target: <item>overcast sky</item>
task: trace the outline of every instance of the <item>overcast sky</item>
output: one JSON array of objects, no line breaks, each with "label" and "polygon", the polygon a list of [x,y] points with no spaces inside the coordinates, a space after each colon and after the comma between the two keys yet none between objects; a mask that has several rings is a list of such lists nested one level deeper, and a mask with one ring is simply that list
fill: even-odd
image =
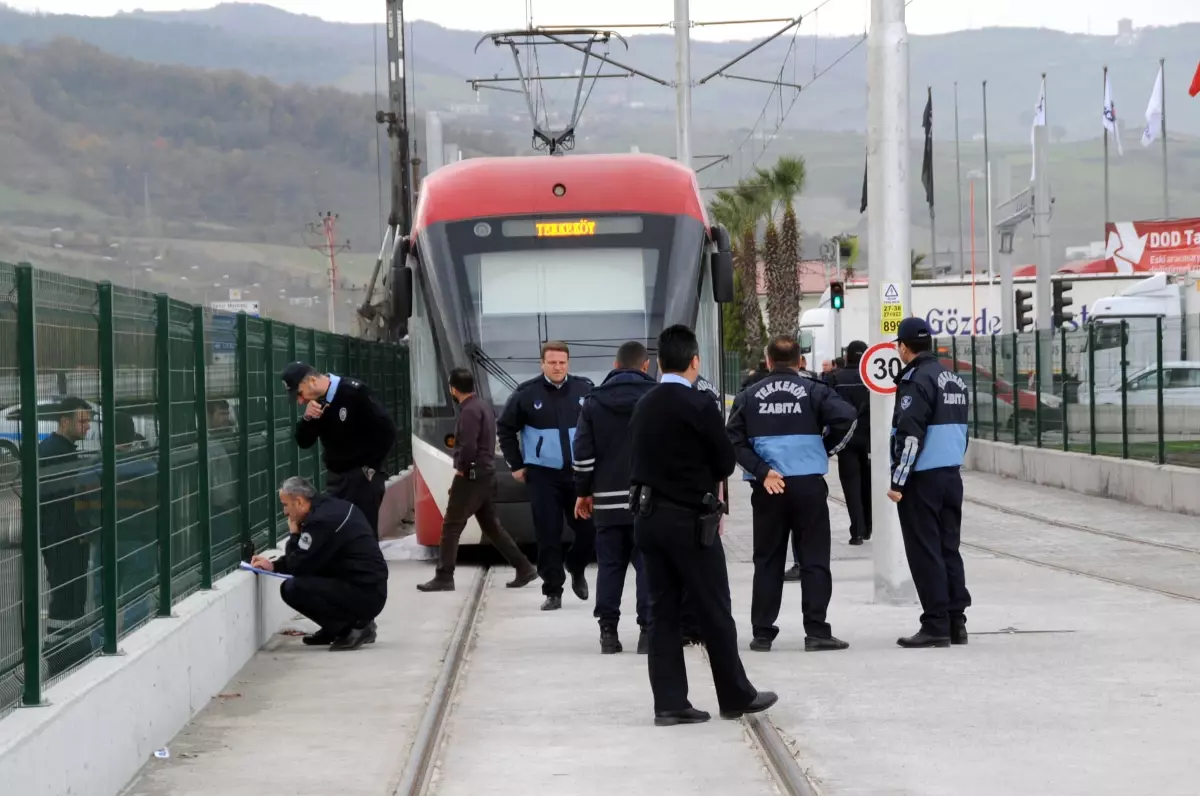
[{"label": "overcast sky", "polygon": [[[988,26],[1024,26],[1047,27],[1079,33],[1114,34],[1118,18],[1129,16],[1137,27],[1200,21],[1200,0],[913,0],[908,10],[909,29],[916,33],[935,33]],[[585,11],[586,4],[564,0],[406,0],[406,18],[428,20],[452,28],[478,30],[523,28],[527,18],[527,2],[532,5],[534,24],[615,27],[619,24],[668,22],[674,12],[672,0],[606,0],[592,4],[596,11]],[[212,7],[214,0],[0,0],[19,9],[72,14],[109,15],[126,9],[165,10]],[[822,0],[757,0],[735,4],[725,0],[691,0],[691,15],[694,21],[722,21],[746,15],[757,18],[788,17],[806,13]],[[270,5],[335,21],[379,23],[384,17],[385,0],[271,0]],[[831,0],[816,14],[808,18],[803,32],[812,35],[861,33],[869,14],[870,0]],[[695,29],[694,36],[700,39],[753,38],[776,26],[739,25]]]}]

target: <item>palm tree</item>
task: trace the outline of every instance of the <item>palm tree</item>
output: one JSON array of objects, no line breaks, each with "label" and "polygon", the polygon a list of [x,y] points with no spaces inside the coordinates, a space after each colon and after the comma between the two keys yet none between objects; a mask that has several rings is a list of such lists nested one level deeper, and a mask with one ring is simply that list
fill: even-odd
[{"label": "palm tree", "polygon": [[[770,209],[767,232],[766,278],[768,294],[768,315],[771,335],[794,333],[798,323],[800,292],[797,270],[800,254],[800,233],[794,207],[794,197],[803,190],[806,179],[806,167],[803,158],[786,156],[779,159],[771,170],[758,169],[756,181],[768,196]],[[779,208],[783,209],[783,222],[779,237],[775,239],[775,217]]]},{"label": "palm tree", "polygon": [[916,279],[920,268],[928,256],[923,253],[918,253],[914,250],[910,250],[910,279]]},{"label": "palm tree", "polygon": [[731,233],[741,241],[736,250],[735,271],[741,290],[738,305],[744,336],[745,349],[744,353],[752,363],[757,363],[762,357],[766,341],[761,309],[758,302],[757,287],[757,225],[766,210],[769,200],[761,188],[752,182],[742,181],[734,192],[725,192],[725,199],[731,211]]}]

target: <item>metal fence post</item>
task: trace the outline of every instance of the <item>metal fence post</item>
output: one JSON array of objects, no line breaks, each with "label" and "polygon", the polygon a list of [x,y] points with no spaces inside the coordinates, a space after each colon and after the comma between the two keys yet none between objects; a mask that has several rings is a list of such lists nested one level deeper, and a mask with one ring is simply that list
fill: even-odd
[{"label": "metal fence post", "polygon": [[[295,429],[299,419],[298,402],[289,398],[291,427],[290,431],[291,435],[290,455],[291,465],[291,475],[300,475],[300,462],[299,455],[300,449],[295,440]],[[295,324],[290,324],[288,330],[288,354],[289,362],[297,362],[297,330]]]},{"label": "metal fence post", "polygon": [[977,372],[977,354],[976,347],[977,336],[971,335],[971,356],[972,378],[971,382],[972,398],[972,414],[973,436],[979,439],[978,395],[977,390],[978,375]]},{"label": "metal fence post", "polygon": [[1096,326],[1087,323],[1087,419],[1088,433],[1087,450],[1092,456],[1096,455]]},{"label": "metal fence post", "polygon": [[242,312],[237,315],[236,324],[236,339],[238,378],[238,399],[239,403],[238,422],[240,455],[239,460],[239,500],[241,519],[240,526],[241,558],[246,562],[253,556],[253,542],[251,529],[250,506],[249,445],[250,437],[250,380],[248,334],[248,316]]},{"label": "metal fence post", "polygon": [[998,392],[996,383],[998,378],[997,365],[998,352],[997,351],[997,343],[998,337],[997,333],[992,333],[991,338],[991,375],[992,383],[990,392],[992,397],[992,441],[998,441],[999,437],[998,428]]},{"label": "metal fence post", "polygon": [[1042,386],[1041,388],[1043,375],[1041,371],[1043,364],[1041,350],[1041,329],[1034,329],[1035,363],[1035,423],[1036,427],[1035,436],[1035,447],[1042,448]]},{"label": "metal fence post", "polygon": [[20,447],[21,471],[21,499],[22,603],[23,632],[22,636],[24,684],[22,702],[26,706],[42,706],[42,657],[43,646],[40,585],[42,564],[40,522],[41,517],[38,449],[36,312],[35,305],[34,270],[28,263],[16,266],[20,405],[33,410],[21,412],[20,431],[23,442]]},{"label": "metal fence post", "polygon": [[1156,319],[1156,342],[1158,371],[1157,376],[1157,464],[1165,464],[1165,446],[1164,435],[1165,429],[1164,406],[1164,378],[1163,347],[1163,318],[1160,314]]},{"label": "metal fence post", "polygon": [[192,330],[195,391],[194,395],[198,466],[198,525],[200,552],[200,589],[211,590],[213,582],[211,493],[211,479],[209,451],[207,396],[207,349],[205,337],[205,311],[203,306],[193,306]]},{"label": "metal fence post", "polygon": [[118,540],[116,440],[115,331],[113,286],[109,281],[102,281],[97,286],[99,309],[99,347],[101,426],[101,526],[100,530],[103,651],[104,655],[117,655],[118,627],[118,571],[119,565]]},{"label": "metal fence post", "polygon": [[277,470],[275,386],[276,385],[274,357],[274,322],[268,319],[264,321],[264,349],[266,353],[266,372],[264,382],[266,409],[268,471],[270,475],[267,484],[267,504],[270,510],[270,520],[268,528],[268,543],[273,549],[276,545],[280,511],[279,504],[274,494],[276,486],[279,482]]},{"label": "metal fence post", "polygon": [[158,450],[158,542],[159,562],[158,585],[158,617],[170,617],[173,601],[172,578],[173,571],[172,534],[174,516],[172,494],[172,460],[170,315],[170,298],[165,294],[156,294],[156,363]]},{"label": "metal fence post", "polygon": [[1127,399],[1127,351],[1128,321],[1123,319],[1120,324],[1121,342],[1120,348],[1121,408],[1122,412],[1121,425],[1121,439],[1122,459],[1127,459],[1129,455],[1128,444]]},{"label": "metal fence post", "polygon": [[1063,452],[1069,451],[1069,415],[1066,386],[1067,372],[1067,331],[1064,325],[1060,327],[1061,369],[1062,373],[1061,378],[1063,388],[1060,396],[1062,445]]},{"label": "metal fence post", "polygon": [[1012,410],[1013,440],[1015,445],[1020,445],[1020,395],[1017,381],[1019,377],[1019,355],[1018,351],[1019,339],[1019,332],[1012,332],[1012,357],[1013,369],[1011,386],[1012,394]]},{"label": "metal fence post", "polygon": [[[321,490],[325,487],[321,480],[321,445],[320,440],[311,447],[311,455],[313,471],[312,484]],[[309,352],[308,362],[313,368],[321,369],[316,361],[317,349],[317,334],[315,329],[309,328],[307,333]]]}]

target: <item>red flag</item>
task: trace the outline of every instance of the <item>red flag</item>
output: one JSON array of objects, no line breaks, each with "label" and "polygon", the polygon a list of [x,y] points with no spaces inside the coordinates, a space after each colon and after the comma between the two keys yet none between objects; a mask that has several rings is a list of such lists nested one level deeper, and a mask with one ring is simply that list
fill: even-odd
[{"label": "red flag", "polygon": [[1189,90],[1189,95],[1192,97],[1196,97],[1200,92],[1200,65],[1198,65],[1197,70],[1192,80]]}]

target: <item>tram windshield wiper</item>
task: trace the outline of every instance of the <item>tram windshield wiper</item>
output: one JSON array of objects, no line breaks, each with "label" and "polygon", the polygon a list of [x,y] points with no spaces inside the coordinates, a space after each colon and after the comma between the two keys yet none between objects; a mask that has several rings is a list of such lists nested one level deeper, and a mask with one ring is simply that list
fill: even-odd
[{"label": "tram windshield wiper", "polygon": [[497,361],[488,355],[477,345],[469,342],[466,346],[467,354],[476,362],[490,375],[498,379],[513,392],[518,388],[519,384]]}]

